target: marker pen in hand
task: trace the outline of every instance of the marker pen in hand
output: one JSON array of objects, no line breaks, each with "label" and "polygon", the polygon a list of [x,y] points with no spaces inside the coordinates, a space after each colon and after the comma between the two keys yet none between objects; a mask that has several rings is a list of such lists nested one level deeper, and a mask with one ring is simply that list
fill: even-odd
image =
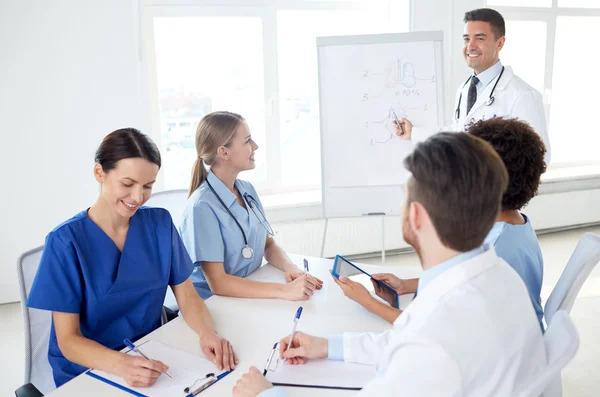
[{"label": "marker pen in hand", "polygon": [[398,118],[393,108],[390,108],[391,111],[395,119],[397,125],[400,129],[401,133],[401,136],[404,135],[404,130],[402,126],[402,124]]}]

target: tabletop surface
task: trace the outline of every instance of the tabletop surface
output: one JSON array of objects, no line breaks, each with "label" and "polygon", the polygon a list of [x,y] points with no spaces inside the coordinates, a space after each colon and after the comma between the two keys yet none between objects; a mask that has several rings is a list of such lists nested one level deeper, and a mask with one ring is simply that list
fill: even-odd
[{"label": "tabletop surface", "polygon": [[[325,336],[347,332],[379,332],[391,328],[390,324],[344,296],[340,288],[334,283],[329,272],[334,260],[294,255],[289,256],[301,268],[304,257],[309,261],[310,273],[324,280],[324,288],[307,301],[295,302],[273,299],[245,299],[214,296],[205,301],[214,320],[219,334],[231,342],[240,360],[236,370],[202,393],[203,397],[230,396],[237,380],[253,365],[262,370],[274,343],[291,332],[294,316],[299,306],[303,306],[303,313],[297,330],[317,336]],[[146,340],[154,340],[185,351],[203,356],[199,344],[197,335],[190,329],[180,316],[141,339],[140,343]],[[84,374],[82,374],[48,395],[52,397],[81,396],[130,396],[132,395]],[[267,263],[247,278],[252,280],[285,283],[284,273]],[[379,266],[357,264],[369,273],[389,272],[404,278],[418,277],[420,272],[405,270],[400,274],[392,268]],[[348,396],[354,393],[350,391],[319,389],[310,389],[310,395],[315,397],[324,396]],[[299,396],[306,396],[307,389],[297,388],[287,388],[290,397]],[[400,305],[403,309],[412,300],[412,295],[400,296]]]}]

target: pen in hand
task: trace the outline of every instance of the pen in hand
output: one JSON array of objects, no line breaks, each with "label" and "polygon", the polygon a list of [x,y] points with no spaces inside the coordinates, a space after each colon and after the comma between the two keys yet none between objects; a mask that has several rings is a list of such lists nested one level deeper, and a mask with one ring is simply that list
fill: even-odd
[{"label": "pen in hand", "polygon": [[309,272],[309,268],[307,259],[305,259],[303,260],[305,273],[308,273]]},{"label": "pen in hand", "polygon": [[[129,339],[125,338],[123,341],[126,346],[132,350],[137,353],[144,358],[150,361],[154,361],[151,359],[139,350]],[[171,374],[170,375],[168,371],[165,371],[165,375],[172,379],[173,378]]]},{"label": "pen in hand", "polygon": [[[294,318],[294,323],[291,335],[287,346],[285,351],[289,350],[289,349],[293,342],[293,338],[296,331],[297,324],[299,320],[302,313],[303,308],[299,307]],[[286,357],[284,361],[288,361]]]},{"label": "pen in hand", "polygon": [[404,130],[402,126],[402,124],[398,118],[393,108],[390,108],[390,110],[394,117],[397,125],[401,132],[400,136],[404,135]]}]

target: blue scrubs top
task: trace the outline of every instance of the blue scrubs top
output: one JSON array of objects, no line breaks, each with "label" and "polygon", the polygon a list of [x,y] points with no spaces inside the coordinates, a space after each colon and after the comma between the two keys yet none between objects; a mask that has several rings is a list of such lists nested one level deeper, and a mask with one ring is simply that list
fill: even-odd
[{"label": "blue scrubs top", "polygon": [[542,320],[543,316],[543,310],[540,297],[543,278],[543,258],[537,237],[529,219],[525,214],[522,214],[525,220],[525,224],[521,225],[513,225],[503,222],[496,222],[492,229],[486,238],[485,242],[494,245],[497,255],[506,261],[520,276],[524,282],[527,288],[541,328],[544,331]]},{"label": "blue scrubs top", "polygon": [[[193,269],[192,263],[172,222],[170,214],[164,209],[142,207],[132,216],[122,253],[113,242],[87,215],[87,210],[80,213],[53,230],[47,237],[40,264],[27,301],[27,307],[58,312],[76,313],[80,315],[80,327],[82,335],[111,349],[118,350],[124,348],[123,339],[136,340],[159,327],[163,303],[168,285],[177,285],[187,280]],[[49,343],[48,357],[57,388],[88,369],[65,359],[59,348],[53,322]]]},{"label": "blue scrubs top", "polygon": [[[261,266],[263,258],[267,235],[267,230],[264,226],[266,221],[263,216],[264,211],[257,193],[252,184],[246,181],[236,180],[235,185],[245,201],[246,209],[237,204],[235,195],[210,171],[207,179],[221,199],[240,223],[248,239],[248,245],[255,251],[251,259],[244,258],[241,252],[245,245],[243,235],[237,224],[205,182],[191,194],[187,202],[182,221],[179,229],[184,243],[196,267],[192,275],[192,280],[197,291],[204,300],[213,295],[200,266],[202,261],[223,263],[225,272],[230,275],[241,277],[246,277]],[[250,204],[258,205],[260,210],[251,208],[247,199],[246,194],[251,196],[254,200]]]}]

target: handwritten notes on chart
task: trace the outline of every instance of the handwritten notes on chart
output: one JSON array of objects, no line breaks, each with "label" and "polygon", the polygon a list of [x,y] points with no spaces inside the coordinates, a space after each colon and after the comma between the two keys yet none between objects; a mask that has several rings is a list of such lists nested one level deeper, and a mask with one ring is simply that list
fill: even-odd
[{"label": "handwritten notes on chart", "polygon": [[436,129],[438,125],[438,83],[436,74],[435,43],[431,42],[408,42],[331,46],[320,48],[320,67],[321,99],[325,115],[322,132],[326,147],[331,148],[326,155],[334,156],[337,166],[330,169],[331,187],[399,185],[407,178],[401,161],[412,150],[412,144],[396,136],[393,120],[405,118],[418,127]]}]

